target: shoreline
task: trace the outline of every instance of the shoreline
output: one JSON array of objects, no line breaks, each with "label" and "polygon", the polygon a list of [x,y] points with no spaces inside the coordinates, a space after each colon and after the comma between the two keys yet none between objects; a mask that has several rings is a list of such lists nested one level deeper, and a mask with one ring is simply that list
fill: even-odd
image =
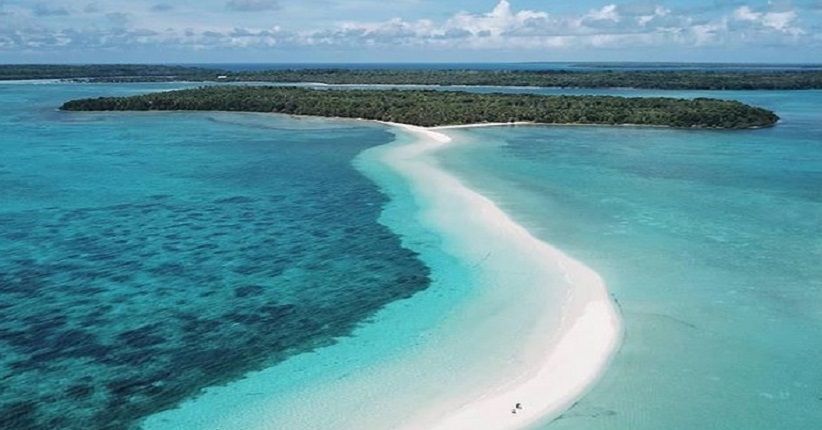
[{"label": "shoreline", "polygon": [[406,83],[331,83],[304,81],[295,82],[285,81],[229,80],[225,81],[213,80],[137,80],[131,81],[99,80],[107,78],[95,77],[81,77],[77,78],[45,78],[0,80],[0,84],[11,81],[22,83],[51,80],[61,83],[96,84],[135,84],[158,83],[181,83],[227,85],[250,85],[338,87],[345,88],[357,87],[402,88],[428,88],[432,89],[453,88],[466,88],[470,89],[483,88],[493,88],[519,90],[577,90],[600,91],[648,91],[677,92],[769,92],[786,91],[790,92],[811,91],[820,91],[822,88],[815,87],[801,88],[753,88],[749,89],[695,88],[634,87],[628,86],[552,86],[530,85],[468,84],[438,84],[422,83],[418,84]]},{"label": "shoreline", "polygon": [[[519,430],[557,417],[584,395],[602,375],[620,345],[623,333],[618,310],[597,273],[532,235],[487,198],[463,185],[458,178],[443,170],[430,155],[452,142],[452,138],[439,130],[401,124],[381,123],[397,136],[392,142],[367,149],[356,158],[355,167],[392,197],[380,221],[401,237],[403,245],[416,252],[432,272],[432,287],[408,299],[389,304],[345,340],[315,351],[296,355],[279,364],[250,373],[228,384],[210,387],[174,408],[147,416],[142,423],[147,430],[238,428],[257,430],[327,428],[345,429],[454,430]],[[510,413],[517,402],[524,407],[515,414]],[[502,125],[486,123],[474,127]]]},{"label": "shoreline", "polygon": [[[425,428],[431,430],[451,430],[484,428],[503,429],[519,429],[557,416],[573,404],[599,379],[621,343],[622,329],[617,309],[601,278],[591,269],[531,235],[527,230],[515,222],[489,199],[465,186],[456,178],[430,164],[427,171],[415,171],[413,166],[406,164],[438,150],[452,142],[451,137],[437,131],[443,128],[426,128],[393,123],[385,123],[414,135],[417,142],[393,150],[400,158],[386,161],[393,168],[406,174],[423,173],[432,176],[432,167],[444,179],[451,179],[445,187],[452,193],[459,193],[473,205],[469,212],[482,214],[482,220],[489,229],[502,230],[525,251],[535,254],[547,265],[557,265],[563,270],[568,286],[568,298],[562,309],[562,321],[557,340],[544,344],[550,337],[531,332],[531,343],[526,349],[544,351],[545,355],[538,355],[539,363],[528,363],[530,369],[514,383],[502,381],[490,392],[477,393],[473,400],[444,415],[402,427],[404,429]],[[519,125],[510,123],[489,123],[451,127],[446,129],[512,125]],[[510,408],[520,402],[524,407],[514,415]]]},{"label": "shoreline", "polygon": [[[410,124],[398,123],[366,118],[293,114],[276,112],[248,111],[210,110],[136,110],[132,111],[120,110],[74,111],[69,111],[56,108],[56,112],[75,114],[148,114],[164,113],[189,114],[200,113],[204,114],[211,113],[248,114],[283,116],[298,119],[316,119],[336,121],[352,121],[360,124],[364,123],[381,124],[391,126],[405,126],[416,127],[429,130],[441,130],[486,127],[502,126],[587,127],[604,127],[688,130],[729,131],[761,130],[775,127],[783,122],[781,118],[771,125],[740,128],[702,127],[697,126],[687,127],[679,127],[667,125],[641,124],[626,123],[622,124],[574,123],[548,123],[525,121],[501,122],[490,122],[440,125],[427,127]],[[175,89],[157,91],[175,91]]]}]

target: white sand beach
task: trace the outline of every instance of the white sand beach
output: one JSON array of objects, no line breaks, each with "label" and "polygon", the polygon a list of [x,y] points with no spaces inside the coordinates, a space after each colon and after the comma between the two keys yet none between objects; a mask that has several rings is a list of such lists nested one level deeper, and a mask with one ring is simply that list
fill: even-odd
[{"label": "white sand beach", "polygon": [[[301,354],[223,386],[212,387],[176,408],[149,417],[143,424],[146,430],[195,429],[277,430],[282,429],[402,429],[406,430],[519,429],[556,417],[578,400],[603,372],[620,343],[622,331],[619,316],[603,282],[594,271],[532,235],[489,199],[468,187],[438,164],[435,153],[451,144],[463,144],[448,135],[449,128],[431,129],[400,124],[388,124],[398,137],[392,143],[371,148],[360,154],[354,165],[386,192],[390,199],[380,221],[402,238],[403,246],[417,252],[430,271],[431,286],[409,298],[391,303],[347,337],[332,345]],[[523,407],[511,413],[518,402]]]},{"label": "white sand beach", "polygon": [[[533,335],[528,340],[535,343],[529,349],[546,351],[537,361],[525,365],[531,368],[517,381],[501,381],[497,391],[478,393],[475,399],[446,414],[424,424],[425,428],[446,430],[471,429],[517,429],[554,416],[573,404],[598,377],[603,371],[620,342],[621,330],[619,318],[603,281],[594,271],[555,248],[537,239],[510,218],[490,200],[464,186],[455,178],[438,168],[419,160],[421,155],[435,151],[453,141],[450,137],[436,130],[402,124],[391,124],[419,137],[416,143],[397,150],[387,161],[395,168],[425,178],[465,204],[465,211],[480,215],[481,222],[488,228],[503,232],[509,240],[518,242],[523,252],[544,260],[546,264],[556,264],[562,267],[572,288],[563,310],[561,336],[551,345],[545,345],[545,340]],[[437,128],[442,129],[516,124],[481,124]],[[519,402],[524,407],[512,414],[512,407]],[[421,423],[412,423],[406,429],[420,428]]]}]

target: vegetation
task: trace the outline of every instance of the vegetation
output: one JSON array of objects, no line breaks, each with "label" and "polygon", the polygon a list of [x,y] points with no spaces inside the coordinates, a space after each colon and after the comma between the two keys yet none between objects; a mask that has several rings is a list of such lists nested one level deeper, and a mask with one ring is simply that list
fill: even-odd
[{"label": "vegetation", "polygon": [[620,70],[615,66],[601,70],[577,71],[549,70],[542,71],[492,70],[393,70],[307,69],[231,72],[224,70],[177,66],[151,65],[0,65],[0,80],[19,79],[81,79],[96,82],[194,81],[249,82],[276,82],[285,83],[308,82],[332,84],[382,84],[524,86],[592,88],[624,87],[654,89],[754,90],[759,89],[822,89],[822,69],[738,71],[717,69],[709,70]]},{"label": "vegetation", "polygon": [[159,80],[170,80],[193,79],[199,81],[212,79],[219,74],[225,73],[221,71],[182,66],[151,65],[34,65],[0,65],[0,80],[53,79],[89,79],[102,81],[109,80],[142,80],[146,81]]},{"label": "vegetation", "polygon": [[683,71],[679,70],[659,71],[616,71],[612,70],[596,71],[514,71],[438,70],[314,70],[306,70],[250,72],[228,76],[229,81],[293,82],[312,82],[330,84],[396,84],[516,86],[596,88],[625,87],[651,89],[696,89],[719,90],[788,89],[822,89],[822,71]]},{"label": "vegetation", "polygon": [[545,96],[525,94],[482,94],[463,92],[400,90],[330,90],[284,87],[211,86],[199,88],[126,97],[110,97],[69,101],[62,106],[62,110],[79,111],[121,111],[172,110],[272,112],[288,114],[359,118],[429,126],[491,122],[527,121],[541,123],[604,124],[612,125],[625,124],[713,128],[745,128],[771,126],[779,119],[773,112],[738,102],[703,98],[691,100],[666,98],[630,98],[606,96]]}]

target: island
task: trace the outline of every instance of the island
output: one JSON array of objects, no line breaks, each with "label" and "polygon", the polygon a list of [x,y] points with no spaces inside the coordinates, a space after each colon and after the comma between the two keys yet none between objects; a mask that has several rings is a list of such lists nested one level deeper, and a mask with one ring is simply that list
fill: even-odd
[{"label": "island", "polygon": [[712,67],[696,70],[665,69],[661,70],[636,68],[629,69],[605,65],[588,69],[519,70],[425,69],[364,69],[302,68],[245,71],[235,71],[212,67],[200,67],[173,65],[0,65],[0,80],[59,79],[89,82],[166,82],[181,81],[204,82],[243,82],[348,84],[355,85],[508,86],[582,88],[610,88],[614,87],[683,90],[781,90],[822,89],[822,70],[817,66],[808,66],[795,69],[732,69]]},{"label": "island", "polygon": [[544,124],[635,125],[693,128],[740,129],[772,126],[780,119],[774,112],[735,101],[703,98],[683,99],[657,97],[635,98],[608,96],[554,96],[498,93],[484,94],[459,91],[320,89],[274,86],[205,86],[200,88],[152,93],[125,97],[103,97],[68,101],[60,108],[65,111],[209,111],[264,112],[299,115],[366,119],[429,127],[434,126],[494,123],[528,122]]},{"label": "island", "polygon": [[822,89],[822,70],[751,70],[747,71],[721,70],[635,70],[613,69],[585,71],[575,70],[453,70],[303,69],[299,70],[274,70],[228,74],[225,78],[231,81],[288,82],[306,82],[330,84],[442,85],[552,87],[575,88],[631,88],[685,90],[737,90]]},{"label": "island", "polygon": [[219,70],[188,66],[145,64],[103,64],[97,65],[53,64],[0,64],[0,81],[19,80],[58,79],[92,81],[149,81],[190,80],[201,81],[215,79],[218,73],[225,73]]}]

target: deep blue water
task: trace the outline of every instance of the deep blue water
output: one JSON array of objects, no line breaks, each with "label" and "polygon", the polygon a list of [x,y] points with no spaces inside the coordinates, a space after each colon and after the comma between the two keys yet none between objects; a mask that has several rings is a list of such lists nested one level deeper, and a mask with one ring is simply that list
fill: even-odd
[{"label": "deep blue water", "polygon": [[384,304],[409,296],[428,286],[427,268],[385,227],[376,222],[386,198],[351,165],[351,160],[364,149],[393,139],[383,128],[250,114],[73,114],[54,111],[65,99],[104,94],[122,94],[180,87],[179,85],[0,85],[0,406],[0,429],[124,429],[149,413],[169,407],[202,388],[236,378],[249,369],[266,367],[292,354],[325,345],[346,334]]}]

